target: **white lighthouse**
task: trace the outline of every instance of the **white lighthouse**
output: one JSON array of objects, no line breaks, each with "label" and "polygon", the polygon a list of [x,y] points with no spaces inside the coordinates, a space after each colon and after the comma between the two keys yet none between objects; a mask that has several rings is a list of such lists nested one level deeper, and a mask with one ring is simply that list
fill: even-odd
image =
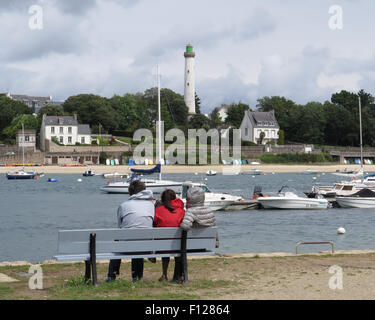
[{"label": "white lighthouse", "polygon": [[185,61],[185,78],[184,97],[185,103],[189,111],[189,115],[193,115],[196,113],[195,110],[195,53],[191,44],[186,45],[186,52],[184,53]]}]

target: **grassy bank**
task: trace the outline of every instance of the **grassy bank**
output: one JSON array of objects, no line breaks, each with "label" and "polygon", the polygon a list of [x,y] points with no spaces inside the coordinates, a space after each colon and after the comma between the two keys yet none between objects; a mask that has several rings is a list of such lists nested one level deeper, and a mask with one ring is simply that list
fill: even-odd
[{"label": "grassy bank", "polygon": [[[226,257],[189,260],[189,284],[179,284],[168,282],[159,282],[158,279],[161,274],[161,265],[160,260],[155,264],[145,261],[144,280],[133,284],[130,280],[130,263],[123,263],[119,280],[112,283],[104,283],[107,270],[107,264],[98,264],[98,274],[99,284],[96,288],[83,282],[84,263],[68,264],[54,264],[42,265],[44,275],[43,290],[30,290],[28,284],[30,275],[27,273],[30,266],[14,266],[0,267],[0,272],[19,281],[8,283],[0,283],[0,299],[114,299],[135,299],[188,300],[203,299],[213,300],[228,299],[375,299],[375,292],[373,286],[375,271],[373,267],[374,253],[367,254],[341,254],[307,255],[276,257],[261,257],[257,255],[250,257],[240,257],[236,258]],[[343,269],[343,289],[333,290],[329,288],[328,283],[331,276],[328,269],[335,264]],[[173,261],[168,272],[171,278],[173,271]]]}]

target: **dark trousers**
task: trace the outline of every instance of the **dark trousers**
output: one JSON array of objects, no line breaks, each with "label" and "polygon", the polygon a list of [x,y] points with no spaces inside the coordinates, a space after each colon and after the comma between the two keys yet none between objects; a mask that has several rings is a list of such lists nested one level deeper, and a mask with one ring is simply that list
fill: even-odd
[{"label": "dark trousers", "polygon": [[[182,263],[181,257],[175,257],[175,264],[174,271],[173,280],[180,280],[182,277],[183,272]],[[170,261],[170,258],[168,257],[162,257],[162,260],[165,261]]]},{"label": "dark trousers", "polygon": [[[144,260],[143,258],[139,258],[135,259],[132,259],[131,267],[132,271],[132,279],[135,280],[139,280],[143,278]],[[121,259],[113,259],[115,260],[110,260],[108,273],[108,277],[116,278],[116,275],[120,275],[119,274],[121,263]]]}]

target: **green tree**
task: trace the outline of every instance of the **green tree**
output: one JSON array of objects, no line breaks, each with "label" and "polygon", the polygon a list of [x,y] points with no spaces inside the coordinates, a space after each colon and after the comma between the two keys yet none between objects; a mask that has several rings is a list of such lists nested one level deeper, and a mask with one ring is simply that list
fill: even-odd
[{"label": "green tree", "polygon": [[22,129],[22,124],[24,124],[24,129],[27,130],[33,130],[37,131],[38,127],[38,121],[34,116],[29,114],[24,114],[26,115],[21,115],[13,119],[9,126],[8,126],[2,131],[2,135],[5,142],[9,144],[14,144],[17,132]]},{"label": "green tree", "polygon": [[195,95],[195,110],[196,114],[201,114],[201,100],[197,94],[196,92]]},{"label": "green tree", "polygon": [[227,111],[227,117],[225,120],[225,124],[233,126],[235,128],[239,128],[241,125],[242,121],[244,117],[245,111],[250,109],[248,105],[240,102],[238,103],[234,103],[230,105]]},{"label": "green tree", "polygon": [[278,146],[279,145],[284,145],[285,143],[285,135],[284,130],[280,129],[279,132]]},{"label": "green tree", "polygon": [[12,121],[12,120],[18,116],[25,114],[32,114],[32,109],[22,102],[16,101],[9,98],[4,95],[0,97],[0,132],[4,130]]},{"label": "green tree", "polygon": [[217,107],[211,112],[210,117],[210,127],[212,128],[216,128],[223,124],[223,123],[220,117],[219,112],[219,108]]},{"label": "green tree", "polygon": [[201,114],[196,114],[192,116],[189,121],[189,128],[192,129],[198,129],[202,128],[208,131],[210,128],[210,121],[205,115]]},{"label": "green tree", "polygon": [[111,132],[118,129],[120,120],[117,113],[110,104],[109,99],[101,97],[97,95],[89,94],[80,94],[75,96],[70,97],[63,103],[63,107],[64,111],[70,114],[77,114],[79,123],[89,124],[91,126],[101,124],[105,130]]}]

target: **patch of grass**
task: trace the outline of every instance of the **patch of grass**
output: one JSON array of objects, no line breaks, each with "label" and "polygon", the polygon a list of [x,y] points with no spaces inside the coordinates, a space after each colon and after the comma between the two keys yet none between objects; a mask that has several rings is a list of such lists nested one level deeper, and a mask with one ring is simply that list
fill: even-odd
[{"label": "patch of grass", "polygon": [[0,299],[7,299],[9,294],[13,293],[15,291],[10,287],[9,286],[9,285],[2,283],[0,283]]}]

